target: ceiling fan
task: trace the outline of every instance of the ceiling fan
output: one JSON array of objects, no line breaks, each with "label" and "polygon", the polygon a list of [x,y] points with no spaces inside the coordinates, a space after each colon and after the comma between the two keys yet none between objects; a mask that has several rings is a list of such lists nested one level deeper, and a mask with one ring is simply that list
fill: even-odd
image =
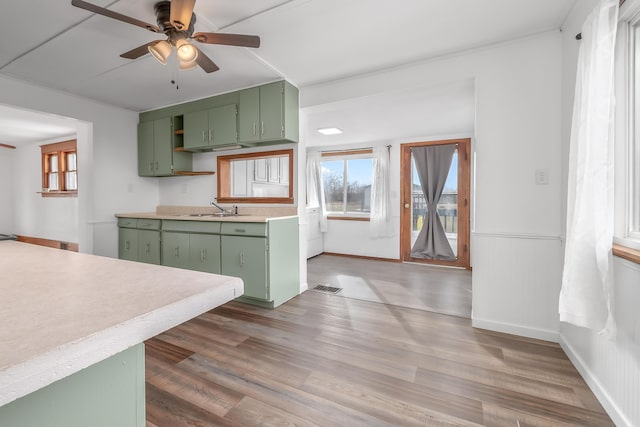
[{"label": "ceiling fan", "polygon": [[158,25],[153,25],[90,3],[82,0],[72,0],[71,4],[76,7],[117,20],[138,26],[155,33],[164,33],[167,37],[166,39],[152,41],[122,54],[119,56],[129,59],[135,59],[150,53],[162,64],[166,64],[167,60],[175,47],[180,69],[189,69],[199,65],[205,72],[210,73],[219,70],[218,66],[194,44],[188,40],[194,40],[200,43],[226,45],[257,48],[261,45],[259,36],[234,34],[203,32],[194,33],[194,26],[197,18],[193,10],[196,0],[184,0],[160,1],[156,3],[154,7]]}]

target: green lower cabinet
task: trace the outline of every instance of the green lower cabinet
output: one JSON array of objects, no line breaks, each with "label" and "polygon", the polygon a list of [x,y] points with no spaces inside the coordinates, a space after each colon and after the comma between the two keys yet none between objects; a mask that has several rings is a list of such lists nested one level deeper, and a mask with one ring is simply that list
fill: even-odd
[{"label": "green lower cabinet", "polygon": [[137,244],[138,240],[138,230],[130,228],[119,228],[119,241],[118,258],[121,259],[133,261],[138,261],[138,248]]},{"label": "green lower cabinet", "polygon": [[145,427],[145,390],[144,347],[142,343],[138,345],[108,358],[10,403],[0,407],[0,426],[13,427]]},{"label": "green lower cabinet", "polygon": [[138,241],[137,246],[137,260],[140,262],[159,265],[161,260],[160,251],[160,231],[144,230],[137,230],[137,237]]},{"label": "green lower cabinet", "polygon": [[190,254],[190,268],[193,270],[219,274],[221,273],[220,246],[220,235],[195,234],[189,234]]},{"label": "green lower cabinet", "polygon": [[254,298],[265,300],[269,300],[269,293],[267,277],[267,239],[263,237],[227,236],[222,236],[221,247],[222,245],[222,274],[241,278],[244,283],[244,296]]},{"label": "green lower cabinet", "polygon": [[190,268],[190,257],[189,234],[177,232],[163,232],[162,239],[162,265],[179,268],[188,269]]},{"label": "green lower cabinet", "polygon": [[160,253],[160,220],[150,219],[120,218],[118,220],[119,231],[118,254],[118,258],[132,261],[136,261],[159,265],[161,260]]}]

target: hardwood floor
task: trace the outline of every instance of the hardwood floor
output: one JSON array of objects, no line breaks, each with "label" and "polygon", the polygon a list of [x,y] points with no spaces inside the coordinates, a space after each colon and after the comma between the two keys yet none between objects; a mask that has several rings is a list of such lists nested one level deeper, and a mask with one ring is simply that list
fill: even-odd
[{"label": "hardwood floor", "polygon": [[147,426],[152,427],[213,426],[270,426],[274,425],[329,426],[611,426],[612,422],[557,344],[473,329],[468,319],[308,291],[276,309],[270,310],[235,302],[229,303],[146,342],[147,404]]},{"label": "hardwood floor", "polygon": [[307,261],[309,290],[319,283],[343,289],[336,295],[369,301],[470,318],[472,301],[471,284],[471,271],[462,269],[363,259],[322,254]]}]

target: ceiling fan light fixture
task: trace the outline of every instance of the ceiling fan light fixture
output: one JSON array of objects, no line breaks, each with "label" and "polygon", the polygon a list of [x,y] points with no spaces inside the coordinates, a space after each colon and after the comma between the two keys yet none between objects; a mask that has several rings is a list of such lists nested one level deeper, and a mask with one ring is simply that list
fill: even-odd
[{"label": "ceiling fan light fixture", "polygon": [[167,64],[167,59],[170,55],[172,50],[172,46],[167,40],[162,40],[148,46],[148,49],[151,55],[157,59],[161,64]]},{"label": "ceiling fan light fixture", "polygon": [[186,70],[194,68],[198,65],[196,61],[195,60],[189,61],[184,61],[180,59],[179,60],[179,69],[182,70]]},{"label": "ceiling fan light fixture", "polygon": [[177,55],[180,60],[186,62],[194,62],[198,55],[198,51],[195,46],[189,43],[185,39],[181,39],[176,42]]}]

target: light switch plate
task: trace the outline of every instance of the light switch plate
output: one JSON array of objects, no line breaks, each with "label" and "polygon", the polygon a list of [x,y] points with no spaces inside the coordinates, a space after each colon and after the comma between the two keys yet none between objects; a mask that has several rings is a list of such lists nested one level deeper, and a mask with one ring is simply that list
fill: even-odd
[{"label": "light switch plate", "polygon": [[547,168],[539,168],[535,170],[535,181],[536,185],[548,185],[549,183],[549,169]]}]

